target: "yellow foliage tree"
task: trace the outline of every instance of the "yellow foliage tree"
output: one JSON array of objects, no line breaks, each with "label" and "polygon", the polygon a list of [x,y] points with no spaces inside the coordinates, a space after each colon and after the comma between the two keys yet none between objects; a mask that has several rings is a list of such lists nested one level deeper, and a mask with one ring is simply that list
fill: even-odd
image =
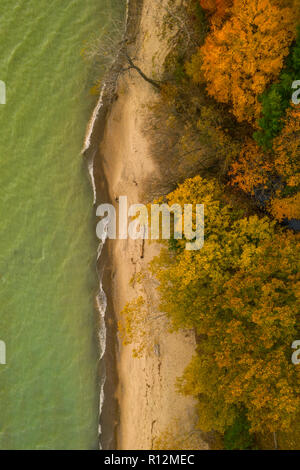
[{"label": "yellow foliage tree", "polygon": [[154,438],[152,449],[157,450],[199,450],[207,447],[204,442],[201,431],[198,429],[193,429],[190,431],[186,431],[181,423],[174,419],[169,425],[167,429]]},{"label": "yellow foliage tree", "polygon": [[155,351],[156,345],[156,338],[164,331],[168,328],[168,322],[164,313],[159,312],[157,308],[156,301],[153,296],[149,298],[146,287],[151,281],[146,273],[139,272],[131,280],[131,285],[140,291],[140,295],[128,302],[126,304],[121,312],[121,317],[118,323],[118,330],[124,346],[132,345],[132,349],[133,357],[137,358],[141,358],[143,354]]},{"label": "yellow foliage tree", "polygon": [[126,304],[122,311],[122,317],[118,324],[118,329],[124,345],[134,344],[133,353],[133,357],[140,357],[145,350],[149,339],[149,330],[148,326],[149,316],[147,307],[143,296],[140,296]]},{"label": "yellow foliage tree", "polygon": [[216,182],[197,177],[186,181],[167,197],[171,204],[205,203],[205,244],[200,251],[191,252],[184,249],[184,241],[179,240],[177,250],[171,253],[166,250],[152,262],[152,269],[160,282],[161,310],[167,314],[175,328],[195,328],[199,341],[197,354],[179,382],[179,389],[184,393],[199,397],[199,427],[204,430],[224,430],[233,424],[241,409],[246,409],[252,431],[270,432],[288,429],[300,407],[300,368],[291,363],[291,345],[299,331],[297,316],[300,312],[300,277],[299,273],[300,253],[299,238],[290,233],[275,228],[275,223],[266,218],[261,219],[256,216],[242,218],[240,213],[224,201],[221,190]]}]

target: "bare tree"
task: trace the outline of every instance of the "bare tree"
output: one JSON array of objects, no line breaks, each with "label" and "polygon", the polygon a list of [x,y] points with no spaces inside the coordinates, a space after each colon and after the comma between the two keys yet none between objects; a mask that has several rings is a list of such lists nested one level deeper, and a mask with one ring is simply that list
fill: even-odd
[{"label": "bare tree", "polygon": [[136,63],[134,48],[133,44],[134,42],[133,38],[128,38],[124,32],[124,26],[122,21],[114,21],[109,30],[103,29],[101,34],[92,38],[86,45],[82,52],[83,57],[89,61],[93,61],[96,65],[97,69],[102,76],[102,80],[106,85],[106,92],[112,96],[114,95],[119,76],[126,72],[132,70],[136,71],[141,77],[145,81],[157,89],[160,89],[161,83],[146,75],[144,71]]},{"label": "bare tree", "polygon": [[[117,83],[120,76],[126,72],[131,71],[137,72],[141,78],[158,90],[161,88],[162,84],[174,79],[166,74],[159,81],[147,75],[138,62],[136,58],[137,54],[135,50],[136,39],[139,29],[137,26],[139,14],[131,12],[124,31],[124,21],[120,20],[115,20],[109,23],[109,28],[104,28],[101,33],[94,36],[86,45],[83,51],[83,56],[96,64],[103,81],[106,85],[106,94],[112,97],[115,95]],[[157,5],[165,11],[160,34],[162,38],[166,36],[170,50],[180,43],[184,50],[196,48],[199,43],[199,32],[195,30],[194,25],[190,18],[191,16],[188,11],[188,7],[189,3],[184,0],[177,1],[171,0],[164,6],[157,0]]]}]

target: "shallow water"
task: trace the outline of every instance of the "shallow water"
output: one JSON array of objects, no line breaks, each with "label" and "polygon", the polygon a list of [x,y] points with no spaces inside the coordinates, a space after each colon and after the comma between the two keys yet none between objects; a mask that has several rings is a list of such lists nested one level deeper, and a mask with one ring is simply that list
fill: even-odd
[{"label": "shallow water", "polygon": [[110,0],[0,0],[0,79],[7,83],[7,104],[0,106],[0,210],[1,221],[0,242],[0,340],[5,341],[7,349],[7,365],[0,365],[0,449],[92,449],[98,447],[99,378],[97,374],[99,353],[94,306],[95,293],[98,287],[95,266],[97,243],[94,224],[93,196],[86,167],[80,154],[86,126],[96,99],[88,93],[95,77],[94,65],[85,63],[80,55],[85,42],[95,35],[116,14]]}]

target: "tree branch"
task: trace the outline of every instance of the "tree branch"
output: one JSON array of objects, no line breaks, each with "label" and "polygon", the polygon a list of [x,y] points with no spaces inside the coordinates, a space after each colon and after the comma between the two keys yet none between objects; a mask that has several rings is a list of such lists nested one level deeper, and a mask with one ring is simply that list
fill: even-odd
[{"label": "tree branch", "polygon": [[131,69],[133,69],[137,71],[142,78],[156,88],[160,90],[161,87],[159,83],[156,81],[146,76],[142,70],[136,65],[134,63],[131,58],[128,54],[129,53],[125,52],[126,57]]}]

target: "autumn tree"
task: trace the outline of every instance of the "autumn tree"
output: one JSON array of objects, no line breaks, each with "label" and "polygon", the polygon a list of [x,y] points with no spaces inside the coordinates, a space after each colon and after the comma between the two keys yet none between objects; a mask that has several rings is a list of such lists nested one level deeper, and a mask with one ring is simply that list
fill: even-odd
[{"label": "autumn tree", "polygon": [[262,115],[258,121],[259,130],[255,132],[253,136],[257,143],[262,146],[263,149],[267,150],[272,149],[273,140],[280,132],[284,126],[284,120],[286,111],[292,103],[291,97],[292,93],[292,83],[300,77],[300,26],[298,26],[296,41],[291,49],[289,55],[286,60],[285,66],[281,72],[278,80],[274,83],[259,97],[262,107]]},{"label": "autumn tree", "polygon": [[275,223],[266,218],[259,219],[256,215],[245,219],[238,210],[226,203],[221,189],[215,181],[209,181],[197,177],[186,181],[168,196],[169,204],[205,203],[205,243],[202,250],[194,252],[185,251],[183,244],[176,252],[165,250],[152,263],[152,269],[160,282],[161,310],[167,314],[175,328],[195,328],[199,343],[196,356],[186,370],[178,385],[182,393],[198,396],[199,426],[202,430],[224,430],[233,425],[242,410],[246,410],[251,432],[284,430],[288,429],[296,413],[300,408],[300,379],[299,368],[291,363],[291,344],[298,334],[297,315],[300,311],[299,240],[292,234],[275,228]]},{"label": "autumn tree", "polygon": [[251,139],[247,139],[244,144],[239,156],[239,158],[232,162],[229,173],[231,185],[236,185],[243,191],[253,196],[254,196],[256,190],[260,190],[261,192],[266,193],[270,190],[271,181],[275,174],[274,163],[271,155],[266,153]]},{"label": "autumn tree", "polygon": [[230,183],[237,186],[245,192],[255,197],[277,220],[281,221],[284,219],[300,219],[300,195],[299,191],[300,183],[300,110],[297,106],[293,106],[287,113],[286,117],[283,121],[283,129],[280,135],[274,139],[273,147],[273,151],[266,152],[252,140],[247,140],[237,160],[233,161],[229,173],[231,178]]},{"label": "autumn tree", "polygon": [[143,351],[145,351],[148,342],[147,333],[149,334],[149,318],[147,306],[145,304],[145,300],[143,296],[140,296],[126,304],[122,311],[121,318],[118,323],[118,328],[124,346],[131,344],[134,344],[133,355],[135,357],[140,357]]},{"label": "autumn tree", "polygon": [[153,443],[152,449],[157,450],[199,450],[207,448],[203,440],[202,432],[198,429],[186,430],[184,424],[175,419],[169,423],[169,424],[167,429],[160,433],[154,438]]},{"label": "autumn tree", "polygon": [[279,221],[284,218],[293,219],[300,219],[300,132],[300,108],[295,106],[288,111],[285,121],[285,126],[280,136],[274,140],[274,162],[275,168],[283,183],[277,192],[271,203],[271,212]]},{"label": "autumn tree", "polygon": [[[271,432],[279,430],[288,430],[300,405],[300,396],[299,392],[300,378],[299,370],[290,361],[290,346],[297,335],[297,322],[295,314],[299,312],[299,274],[297,274],[297,261],[299,264],[299,250],[296,246],[292,235],[275,236],[272,241],[266,241],[260,244],[244,266],[239,269],[222,287],[217,288],[203,315],[205,323],[196,329],[208,336],[200,342],[197,355],[181,381],[182,392],[200,394],[199,411],[200,426],[204,429],[212,427],[221,431],[232,425],[242,405],[247,409],[247,415],[252,431]],[[194,378],[190,381],[190,373]]]},{"label": "autumn tree", "polygon": [[228,14],[230,9],[235,1],[233,0],[200,0],[200,5],[206,12],[209,17],[211,23],[216,26],[220,26]]},{"label": "autumn tree", "polygon": [[275,154],[274,162],[276,171],[285,181],[288,187],[295,188],[299,187],[300,183],[300,106],[294,105],[288,112],[284,122],[284,127],[279,137],[274,140],[274,156]]},{"label": "autumn tree", "polygon": [[[233,112],[239,122],[246,121],[254,125],[261,115],[261,104],[257,98],[272,80],[276,79],[283,66],[284,58],[288,55],[289,47],[295,36],[295,28],[293,12],[291,8],[278,8],[269,0],[236,0],[232,9],[231,16],[220,29],[214,28],[188,67],[188,72],[196,82],[206,81],[208,94],[220,102],[231,104]],[[199,70],[199,63],[203,64]]]},{"label": "autumn tree", "polygon": [[289,220],[294,219],[300,220],[300,192],[298,192],[292,196],[288,196],[283,198],[281,197],[281,193],[279,190],[275,197],[271,199],[270,204],[270,211],[273,216],[281,222],[284,218]]},{"label": "autumn tree", "polygon": [[119,334],[124,346],[132,345],[132,352],[134,357],[139,358],[145,353],[149,354],[155,350],[156,346],[156,337],[168,328],[168,322],[164,313],[159,311],[157,299],[152,293],[155,289],[155,279],[149,276],[148,272],[134,274],[129,284],[135,289],[135,292],[139,294],[126,304],[122,310],[118,324]]},{"label": "autumn tree", "polygon": [[249,422],[247,418],[245,410],[241,410],[239,415],[235,420],[231,426],[227,428],[224,434],[224,448],[227,450],[248,450],[254,448],[254,439],[253,434],[250,433],[250,427]]}]

